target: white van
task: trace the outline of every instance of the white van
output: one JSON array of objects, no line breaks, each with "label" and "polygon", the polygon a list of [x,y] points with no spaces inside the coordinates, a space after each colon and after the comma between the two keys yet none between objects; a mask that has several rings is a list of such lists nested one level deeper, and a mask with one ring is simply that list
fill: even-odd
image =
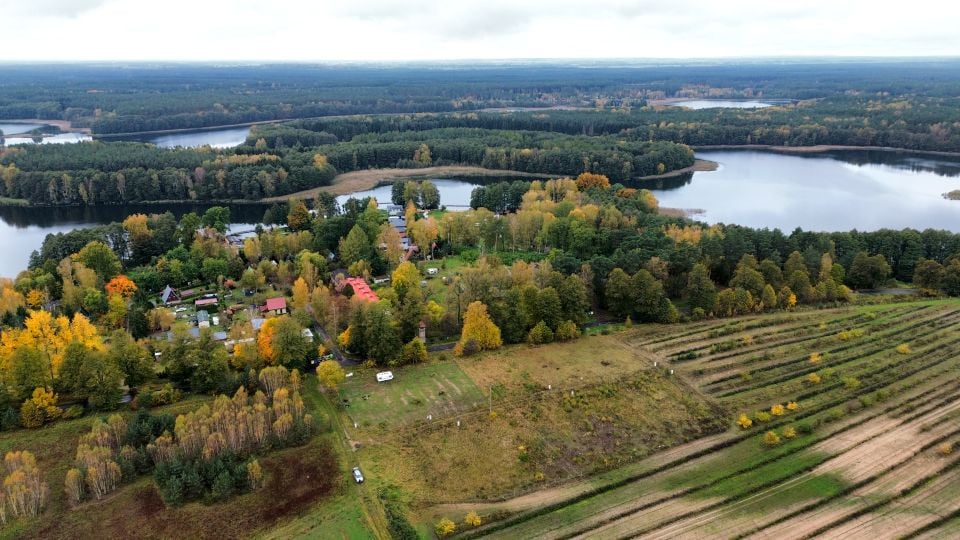
[{"label": "white van", "polygon": [[392,371],[385,371],[381,372],[378,372],[376,375],[377,382],[384,382],[392,380],[394,377]]}]

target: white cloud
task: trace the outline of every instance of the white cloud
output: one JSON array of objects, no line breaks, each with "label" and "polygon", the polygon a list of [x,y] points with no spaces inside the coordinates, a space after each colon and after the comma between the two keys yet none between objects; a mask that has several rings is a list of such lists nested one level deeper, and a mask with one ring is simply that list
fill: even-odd
[{"label": "white cloud", "polygon": [[493,58],[591,58],[614,57],[660,58],[749,56],[863,55],[867,56],[960,55],[960,40],[955,38],[960,21],[960,5],[932,0],[915,0],[908,8],[888,9],[868,0],[809,0],[799,3],[741,0],[726,3],[700,0],[413,0],[232,0],[168,0],[158,3],[135,0],[0,0],[4,32],[0,61],[51,60],[413,60]]}]

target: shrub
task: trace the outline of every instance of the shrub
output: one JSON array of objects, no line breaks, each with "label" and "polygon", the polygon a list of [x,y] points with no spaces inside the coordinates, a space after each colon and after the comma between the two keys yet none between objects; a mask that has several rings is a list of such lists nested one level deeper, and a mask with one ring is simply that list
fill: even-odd
[{"label": "shrub", "polygon": [[816,373],[810,373],[807,377],[807,381],[811,384],[815,385],[820,383],[821,381],[821,377]]},{"label": "shrub", "polygon": [[746,415],[742,413],[739,417],[736,423],[740,428],[745,430],[750,428],[753,423],[751,419]]},{"label": "shrub", "polygon": [[801,434],[811,434],[814,430],[814,425],[808,421],[804,421],[806,422],[801,422],[797,424],[796,431]]},{"label": "shrub", "polygon": [[943,443],[938,446],[937,450],[940,455],[947,456],[953,453],[954,449],[952,443]]},{"label": "shrub", "polygon": [[817,352],[815,352],[810,354],[809,358],[809,362],[814,365],[818,364],[822,361],[823,357],[821,353]]},{"label": "shrub", "polygon": [[786,407],[789,411],[796,411],[799,407],[798,403],[794,401],[788,402],[788,403]]},{"label": "shrub", "polygon": [[532,345],[538,345],[552,342],[554,338],[553,333],[543,320],[542,320],[534,326],[530,331],[526,340]]},{"label": "shrub", "polygon": [[464,524],[469,527],[479,527],[482,523],[480,516],[476,512],[472,511],[465,516],[464,520]]},{"label": "shrub", "polygon": [[443,518],[436,523],[434,528],[437,535],[442,538],[448,536],[452,534],[456,531],[456,524],[451,520],[447,518]]},{"label": "shrub", "polygon": [[904,343],[899,345],[896,348],[896,352],[900,354],[909,354],[911,351],[909,344]]},{"label": "shrub", "polygon": [[60,417],[62,411],[56,406],[57,398],[53,391],[38,387],[34,389],[33,393],[31,398],[25,401],[21,408],[20,415],[22,425],[27,428],[37,428]]},{"label": "shrub", "polygon": [[569,341],[580,337],[580,332],[575,323],[570,319],[559,324],[555,333],[555,339],[558,341]]},{"label": "shrub", "polygon": [[770,414],[764,411],[759,411],[754,416],[757,421],[763,423],[769,422],[772,418]]},{"label": "shrub", "polygon": [[795,437],[797,433],[795,428],[791,426],[787,426],[783,431],[783,437],[786,439],[791,439]]},{"label": "shrub", "polygon": [[783,415],[785,410],[783,405],[781,404],[776,404],[772,406],[770,410],[770,414],[774,416],[781,416]]},{"label": "shrub", "polygon": [[844,377],[842,380],[846,389],[850,390],[854,390],[858,388],[861,384],[861,383],[857,378],[853,377]]},{"label": "shrub", "polygon": [[778,445],[781,441],[780,437],[773,431],[767,431],[763,437],[763,443],[765,446],[772,447]]},{"label": "shrub", "polygon": [[78,418],[82,416],[84,412],[83,408],[77,405],[72,405],[65,410],[62,417],[65,419],[71,419]]}]

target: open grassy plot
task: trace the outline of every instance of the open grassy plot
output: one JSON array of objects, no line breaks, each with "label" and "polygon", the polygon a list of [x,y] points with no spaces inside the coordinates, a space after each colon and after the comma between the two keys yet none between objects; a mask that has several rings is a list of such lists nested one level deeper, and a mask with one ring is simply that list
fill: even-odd
[{"label": "open grassy plot", "polygon": [[[658,359],[705,396],[719,414],[726,414],[727,432],[695,441],[622,467],[622,474],[600,474],[589,488],[577,482],[566,492],[559,488],[544,489],[537,506],[513,504],[511,500],[475,508],[487,518],[481,528],[461,533],[464,537],[519,538],[741,537],[788,538],[840,535],[855,537],[949,537],[956,528],[960,458],[943,450],[943,444],[960,444],[960,304],[953,301],[921,301],[906,303],[746,317],[738,320],[708,321],[668,327],[633,329],[614,336],[639,356]],[[423,511],[426,520],[470,510],[466,497],[461,505],[438,505]],[[753,421],[749,430],[733,426],[741,412]]]},{"label": "open grassy plot", "polygon": [[454,362],[443,362],[409,367],[393,370],[395,377],[392,381],[377,383],[375,376],[376,370],[364,369],[354,370],[354,375],[346,380],[342,387],[341,393],[347,416],[362,427],[393,428],[415,420],[426,420],[428,414],[438,418],[466,411],[484,402],[485,398],[475,383]]}]

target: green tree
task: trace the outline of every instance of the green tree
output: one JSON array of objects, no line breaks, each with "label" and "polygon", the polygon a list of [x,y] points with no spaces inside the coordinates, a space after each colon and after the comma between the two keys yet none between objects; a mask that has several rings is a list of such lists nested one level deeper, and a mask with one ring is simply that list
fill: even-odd
[{"label": "green tree", "polygon": [[81,368],[80,376],[83,382],[84,395],[87,397],[88,403],[92,408],[100,410],[111,410],[118,406],[123,393],[121,386],[123,379],[123,373],[112,359],[104,353],[93,351],[87,357]]},{"label": "green tree", "polygon": [[228,207],[214,206],[207,209],[201,218],[201,222],[204,227],[211,228],[223,233],[227,230],[231,221],[230,209]]},{"label": "green tree", "polygon": [[429,181],[423,181],[420,186],[420,206],[423,208],[428,210],[437,209],[440,205],[441,200],[439,191],[436,186],[436,185]]},{"label": "green tree", "polygon": [[945,272],[943,265],[933,260],[922,258],[916,264],[916,266],[913,277],[913,282],[916,287],[929,291],[938,291],[941,287]]},{"label": "green tree", "polygon": [[773,309],[777,307],[777,298],[776,293],[772,285],[766,284],[763,289],[761,297],[761,301],[764,308],[768,310]]},{"label": "green tree", "polygon": [[866,252],[859,252],[854,258],[847,276],[847,279],[851,286],[860,289],[874,289],[883,285],[891,274],[891,268],[885,258],[881,255],[868,256]]},{"label": "green tree", "polygon": [[87,267],[95,272],[100,279],[104,282],[108,281],[121,272],[121,263],[117,255],[105,244],[99,241],[91,241],[77,253],[76,259]]},{"label": "green tree", "polygon": [[607,305],[611,312],[620,317],[625,317],[632,312],[635,298],[630,276],[620,268],[614,268],[610,273],[604,288],[604,293]]},{"label": "green tree", "polygon": [[358,225],[354,225],[345,238],[341,239],[339,246],[339,252],[341,260],[346,267],[362,260],[369,260],[371,253],[371,246],[369,238],[362,228]]},{"label": "green tree", "polygon": [[691,308],[700,308],[706,313],[710,313],[714,311],[717,303],[717,296],[716,287],[709,274],[707,267],[702,263],[697,263],[690,272],[688,277],[686,290]]},{"label": "green tree", "polygon": [[115,331],[111,336],[109,341],[110,345],[107,353],[108,357],[123,373],[125,382],[130,386],[138,386],[147,381],[153,376],[153,360],[149,352],[138,344],[129,334],[123,331]]}]

